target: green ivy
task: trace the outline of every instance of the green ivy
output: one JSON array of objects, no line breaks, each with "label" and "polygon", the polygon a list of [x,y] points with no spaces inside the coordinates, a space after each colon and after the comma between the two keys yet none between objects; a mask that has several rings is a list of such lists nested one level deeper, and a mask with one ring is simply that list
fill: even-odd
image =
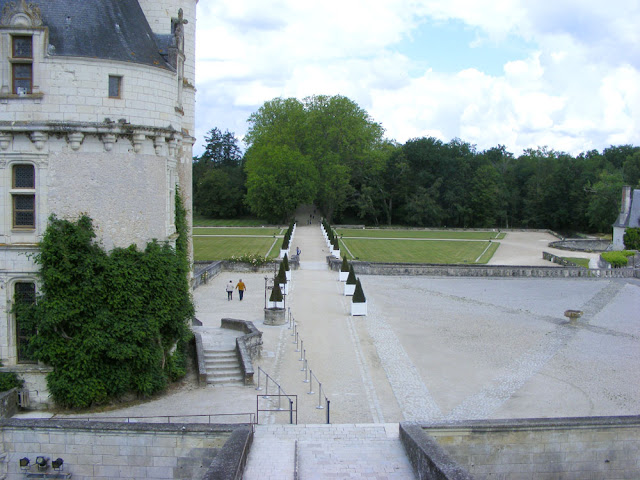
[{"label": "green ivy", "polygon": [[[0,372],[0,392],[4,392],[10,390],[14,388],[23,388],[24,381],[18,377],[18,375],[14,372]],[[0,361],[0,367],[2,364]]]},{"label": "green ivy", "polygon": [[627,228],[624,235],[623,239],[625,247],[630,250],[640,250],[640,228]]},{"label": "green ivy", "polygon": [[33,357],[53,367],[53,372],[47,376],[48,389],[59,406],[83,408],[108,402],[130,392],[149,397],[165,388],[168,382],[184,374],[186,357],[184,352],[190,333],[187,323],[194,312],[188,281],[189,262],[186,212],[177,191],[176,196],[176,227],[178,235],[175,248],[153,240],[142,252],[135,245],[106,252],[94,241],[96,236],[90,217],[83,216],[74,222],[51,217],[35,261],[40,265],[41,287],[40,296],[35,305],[17,305],[23,316],[37,332],[29,341],[29,350]]}]

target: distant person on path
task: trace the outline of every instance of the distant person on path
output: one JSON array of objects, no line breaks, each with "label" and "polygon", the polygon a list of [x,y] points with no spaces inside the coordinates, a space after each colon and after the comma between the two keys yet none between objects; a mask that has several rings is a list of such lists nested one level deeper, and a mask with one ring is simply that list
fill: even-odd
[{"label": "distant person on path", "polygon": [[230,301],[232,300],[232,296],[234,289],[233,283],[232,280],[230,280],[226,287],[226,291],[228,295],[228,301]]},{"label": "distant person on path", "polygon": [[299,247],[296,247],[296,255],[299,257],[301,253],[301,249],[300,251]]},{"label": "distant person on path", "polygon": [[239,300],[242,301],[243,299],[243,295],[246,290],[246,286],[243,282],[241,278],[235,288],[237,288],[239,291]]}]

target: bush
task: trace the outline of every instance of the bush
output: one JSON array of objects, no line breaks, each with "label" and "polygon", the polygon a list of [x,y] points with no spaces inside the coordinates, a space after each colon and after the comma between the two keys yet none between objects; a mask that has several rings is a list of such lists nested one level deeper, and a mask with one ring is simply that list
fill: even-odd
[{"label": "bush", "polygon": [[4,392],[10,390],[14,388],[23,388],[24,381],[18,377],[15,372],[0,372],[0,392]]},{"label": "bush", "polygon": [[189,266],[185,243],[182,236],[186,222],[178,216],[185,212],[176,194],[176,226],[179,232],[175,250],[169,245],[151,241],[142,252],[135,245],[106,252],[94,241],[95,234],[91,219],[85,215],[74,222],[51,217],[35,261],[39,264],[42,281],[42,294],[34,305],[15,303],[26,328],[36,333],[29,340],[28,350],[32,357],[53,367],[53,372],[47,375],[47,384],[54,401],[62,407],[83,408],[105,403],[131,392],[143,397],[154,394],[166,387],[167,382],[184,374],[186,358],[182,344],[188,340],[190,333],[188,323],[194,312],[187,275]]},{"label": "bush", "polygon": [[344,255],[341,267],[341,271],[344,272],[349,272],[349,264],[347,260],[346,255]]},{"label": "bush", "polygon": [[356,276],[353,267],[353,265],[350,265],[349,268],[349,274],[346,281],[347,284],[354,285],[356,284]]},{"label": "bush", "polygon": [[632,250],[640,250],[640,228],[627,228],[623,237],[624,241],[625,248]]},{"label": "bush", "polygon": [[366,302],[366,298],[365,296],[359,279],[357,279],[353,297],[352,298],[352,302],[355,303],[364,303]]},{"label": "bush", "polygon": [[284,267],[284,263],[280,262],[279,270],[275,278],[275,282],[281,284],[283,284],[287,282],[286,277],[286,275]]},{"label": "bush", "polygon": [[284,267],[285,271],[290,271],[290,269],[288,260],[288,256],[285,252],[285,254],[283,258],[282,264],[284,264]]},{"label": "bush", "polygon": [[601,254],[601,258],[612,265],[613,268],[618,268],[626,266],[628,264],[628,260],[629,252],[632,256],[634,252],[622,251],[615,251],[611,252],[606,252]]},{"label": "bush", "polygon": [[276,283],[273,287],[269,300],[272,302],[279,302],[283,301],[283,296],[280,288],[278,284]]}]

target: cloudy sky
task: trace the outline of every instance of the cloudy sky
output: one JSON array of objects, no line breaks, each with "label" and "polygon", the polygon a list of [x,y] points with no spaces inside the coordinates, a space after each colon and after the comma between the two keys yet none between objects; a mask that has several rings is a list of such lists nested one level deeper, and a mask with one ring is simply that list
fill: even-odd
[{"label": "cloudy sky", "polygon": [[355,101],[385,128],[386,137],[402,143],[413,137],[434,136],[446,142],[456,137],[475,145],[480,151],[501,144],[518,156],[523,149],[544,146],[573,154],[620,144],[640,145],[640,0],[401,0],[199,0],[197,16],[197,57],[196,156],[202,152],[205,132],[214,127],[232,131],[241,139],[247,128],[246,119],[266,101],[278,97],[303,98],[313,94],[343,95]]}]

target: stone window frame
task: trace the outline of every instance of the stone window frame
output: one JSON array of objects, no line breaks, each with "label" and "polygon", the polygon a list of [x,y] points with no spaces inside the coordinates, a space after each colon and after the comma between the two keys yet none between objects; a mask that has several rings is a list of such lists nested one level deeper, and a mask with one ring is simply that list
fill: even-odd
[{"label": "stone window frame", "polygon": [[[113,99],[122,99],[123,97],[124,78],[123,75],[113,74],[108,74],[108,86],[107,90],[108,90],[107,94],[108,98]],[[112,95],[112,80],[116,81],[117,91],[117,95]]]},{"label": "stone window frame", "polygon": [[[28,231],[32,231],[36,229],[37,221],[37,180],[36,182],[37,169],[36,165],[30,162],[16,162],[11,164],[11,187],[10,191],[11,199],[11,230]],[[18,225],[16,219],[17,213],[23,210],[18,210],[17,207],[16,202],[19,197],[27,197],[32,198],[33,204],[33,208],[27,211],[32,211],[33,221],[28,225]],[[32,186],[28,187],[16,186],[16,173],[17,169],[25,166],[31,166],[33,174]]]},{"label": "stone window frame", "polygon": [[[18,319],[15,313],[11,313],[12,326],[11,326],[13,334],[11,336],[14,340],[15,354],[16,364],[34,364],[38,362],[21,353],[21,345],[24,341],[21,337],[19,323]],[[11,298],[9,311],[11,311],[16,302],[16,297],[18,294],[18,285],[33,285],[33,302],[36,301],[38,291],[38,287],[36,279],[29,277],[19,277],[12,279],[10,286]]]},{"label": "stone window frame", "polygon": [[[33,49],[33,35],[23,34],[11,34],[10,37],[11,42],[9,62],[11,66],[11,94],[20,96],[33,95],[33,66],[34,60]],[[29,56],[17,54],[16,49],[19,40],[24,40],[29,39]],[[28,66],[29,73],[28,76],[23,77],[19,77],[17,72],[20,66]],[[17,89],[22,88],[17,85],[19,80],[28,80],[28,87],[27,91],[21,92]]]}]

